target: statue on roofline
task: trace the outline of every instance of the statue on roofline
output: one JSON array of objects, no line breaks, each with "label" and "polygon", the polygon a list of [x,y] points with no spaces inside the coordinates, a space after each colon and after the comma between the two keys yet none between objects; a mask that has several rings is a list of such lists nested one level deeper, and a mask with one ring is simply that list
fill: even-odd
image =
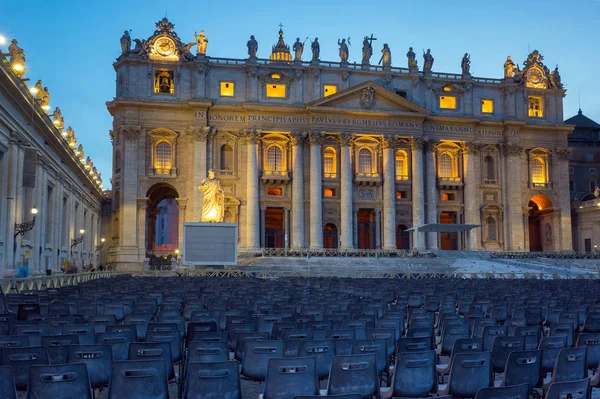
[{"label": "statue on roofline", "polygon": [[471,63],[470,59],[470,55],[467,53],[466,52],[462,59],[461,64],[462,74],[466,75],[469,74],[470,74],[470,63]]},{"label": "statue on roofline", "polygon": [[418,67],[416,59],[416,55],[414,52],[412,47],[409,47],[409,50],[406,55],[408,60],[408,67],[411,68],[416,68]]},{"label": "statue on roofline", "polygon": [[250,59],[255,59],[257,58],[258,44],[253,34],[252,36],[251,34],[250,39],[247,43],[248,53]]},{"label": "statue on roofline", "polygon": [[300,42],[300,38],[298,37],[292,48],[295,54],[295,56],[294,60],[297,61],[301,61],[302,59],[303,52],[304,48],[304,42]]},{"label": "statue on roofline", "polygon": [[199,35],[196,35],[196,31],[194,34],[194,38],[196,39],[197,43],[197,54],[200,55],[205,55],[207,50],[208,41],[204,33],[204,30],[201,30]]},{"label": "statue on roofline", "polygon": [[318,41],[318,37],[316,37],[314,41],[311,44],[312,56],[312,60],[315,61],[319,60],[320,54],[320,45]]},{"label": "statue on roofline", "polygon": [[347,62],[349,57],[349,49],[347,44],[346,43],[346,39],[338,39],[339,53],[339,55],[341,62]]},{"label": "statue on roofline", "polygon": [[426,73],[431,73],[434,60],[430,49],[428,49],[426,53],[424,50],[423,55],[424,61],[423,68],[423,72]]},{"label": "statue on roofline", "polygon": [[122,55],[126,55],[130,53],[131,49],[131,42],[130,31],[125,30],[123,35],[120,40]]},{"label": "statue on roofline", "polygon": [[392,59],[391,56],[391,51],[387,43],[384,43],[382,51],[381,49],[382,55],[379,64],[382,64],[383,67],[387,67],[391,66]]},{"label": "statue on roofline", "polygon": [[513,77],[515,69],[518,69],[512,60],[510,55],[506,57],[508,58],[507,59],[504,64],[504,78],[509,78]]}]

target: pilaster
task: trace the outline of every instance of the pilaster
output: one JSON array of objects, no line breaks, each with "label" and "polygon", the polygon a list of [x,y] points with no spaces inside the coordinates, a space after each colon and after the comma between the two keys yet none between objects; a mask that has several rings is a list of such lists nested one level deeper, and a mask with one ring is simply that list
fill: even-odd
[{"label": "pilaster", "polygon": [[322,196],[322,169],[321,148],[323,141],[325,135],[321,132],[311,131],[309,136],[310,146],[310,235],[310,249],[323,249]]},{"label": "pilaster", "polygon": [[383,149],[383,235],[383,250],[392,250],[396,249],[395,230],[395,170],[395,153],[394,140],[391,136],[382,141]]},{"label": "pilaster", "polygon": [[260,130],[256,129],[247,129],[240,132],[241,137],[246,141],[247,153],[247,166],[246,164],[247,180],[246,184],[247,190],[246,206],[247,210],[246,243],[248,249],[256,249],[260,248],[260,230],[259,195],[260,186],[258,179],[258,160],[257,156],[258,148],[258,139],[260,135]]},{"label": "pilaster", "polygon": [[[464,181],[464,215],[466,224],[480,224],[479,207],[479,196],[477,190],[477,182],[480,181],[478,174],[478,169],[476,160],[483,145],[476,142],[468,142],[463,145],[462,151],[464,171],[463,169]],[[480,241],[478,238],[478,230],[472,229],[467,232],[467,249],[470,251],[475,251],[480,249]]]},{"label": "pilaster", "polygon": [[412,167],[412,225],[415,230],[413,233],[413,247],[418,250],[421,251],[425,249],[424,234],[418,231],[418,228],[424,224],[424,187],[423,176],[425,172],[423,162],[423,152],[424,140],[420,137],[413,137],[410,142],[411,147]]},{"label": "pilaster", "polygon": [[291,232],[291,246],[295,249],[304,248],[305,245],[304,240],[305,236],[304,201],[304,145],[307,136],[307,132],[296,132],[292,134],[292,153],[293,159],[292,182],[292,199]]},{"label": "pilaster", "polygon": [[353,221],[353,181],[351,161],[351,146],[353,135],[343,132],[340,136],[340,159],[341,195],[340,201],[341,227],[340,231],[341,235],[341,249],[347,249],[354,248]]},{"label": "pilaster", "polygon": [[[427,224],[438,223],[437,204],[438,191],[437,190],[437,179],[435,154],[436,150],[437,142],[431,140],[426,142],[425,148],[426,150],[426,171],[425,171],[427,191],[426,192],[427,214]],[[435,232],[427,233],[427,248],[430,250],[438,250],[438,241],[439,233]]]},{"label": "pilaster", "polygon": [[506,143],[502,145],[502,150],[505,159],[507,172],[505,181],[507,202],[505,203],[508,224],[506,237],[508,242],[507,249],[510,251],[522,251],[526,249],[524,244],[525,240],[522,197],[521,164],[521,157],[523,153],[523,148],[515,143]]}]

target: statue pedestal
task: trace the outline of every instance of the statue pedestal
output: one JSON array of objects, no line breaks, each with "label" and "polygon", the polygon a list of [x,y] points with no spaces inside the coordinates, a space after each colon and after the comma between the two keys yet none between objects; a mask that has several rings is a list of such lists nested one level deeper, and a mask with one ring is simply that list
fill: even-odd
[{"label": "statue pedestal", "polygon": [[364,70],[369,70],[370,68],[370,64],[368,63],[362,63],[361,65],[361,69]]},{"label": "statue pedestal", "polygon": [[346,61],[341,61],[340,63],[340,67],[343,68],[348,68],[348,62]]},{"label": "statue pedestal", "polygon": [[311,65],[319,65],[320,63],[320,59],[314,59],[314,57],[311,61]]},{"label": "statue pedestal", "polygon": [[232,266],[237,265],[238,243],[238,228],[237,224],[227,223],[189,223],[184,223],[182,261],[183,265],[199,266],[214,265]]},{"label": "statue pedestal", "polygon": [[409,74],[418,74],[418,67],[414,66],[416,67],[409,67]]},{"label": "statue pedestal", "polygon": [[469,73],[463,73],[462,75],[462,79],[465,80],[470,80],[472,79],[472,75]]}]

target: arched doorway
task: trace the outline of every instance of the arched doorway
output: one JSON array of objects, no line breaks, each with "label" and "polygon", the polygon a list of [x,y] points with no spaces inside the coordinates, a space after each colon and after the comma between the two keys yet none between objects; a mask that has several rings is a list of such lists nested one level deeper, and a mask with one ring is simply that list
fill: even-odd
[{"label": "arched doorway", "polygon": [[285,233],[284,208],[267,208],[264,212],[264,217],[265,241],[264,246],[267,248],[284,248],[285,244]]},{"label": "arched doorway", "polygon": [[409,232],[406,231],[407,227],[404,225],[398,225],[396,228],[396,248],[399,249],[403,249],[407,250],[410,249],[410,236]]},{"label": "arched doorway", "polygon": [[338,231],[336,225],[332,223],[327,223],[323,228],[323,245],[325,249],[338,249]]},{"label": "arched doorway", "polygon": [[531,198],[528,204],[529,208],[530,208],[528,220],[529,234],[529,248],[530,252],[539,252],[544,251],[544,247],[548,248],[552,248],[552,229],[551,225],[543,220],[545,214],[552,210],[552,203],[549,198],[541,194],[537,194]]},{"label": "arched doorway", "polygon": [[173,253],[179,247],[179,212],[177,200],[179,196],[175,188],[168,184],[162,182],[151,187],[146,194],[148,200],[147,207],[146,240],[146,248],[148,252],[156,256],[164,256]]}]

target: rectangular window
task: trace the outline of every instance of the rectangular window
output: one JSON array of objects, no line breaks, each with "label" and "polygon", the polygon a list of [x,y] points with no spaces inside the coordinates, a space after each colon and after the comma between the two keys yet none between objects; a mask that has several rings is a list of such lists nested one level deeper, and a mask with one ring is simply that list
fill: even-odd
[{"label": "rectangular window", "polygon": [[442,193],[441,197],[442,199],[442,201],[455,201],[456,197],[454,193]]},{"label": "rectangular window", "polygon": [[323,97],[327,97],[327,96],[335,94],[337,91],[337,86],[335,85],[324,85],[323,88]]},{"label": "rectangular window", "polygon": [[589,173],[593,175],[595,175],[597,172],[596,168],[589,168]]},{"label": "rectangular window", "polygon": [[456,97],[454,96],[450,96],[446,95],[444,96],[440,96],[439,99],[439,105],[440,109],[456,109]]},{"label": "rectangular window", "polygon": [[173,71],[169,70],[156,70],[154,77],[154,93],[170,94],[174,94],[174,75]]},{"label": "rectangular window", "polygon": [[267,190],[268,195],[271,196],[282,196],[282,188],[276,187],[269,187]]},{"label": "rectangular window", "polygon": [[396,191],[396,200],[405,199],[407,198],[407,191]]},{"label": "rectangular window", "polygon": [[395,90],[395,93],[400,96],[404,98],[408,97],[407,96],[407,92],[404,90]]},{"label": "rectangular window", "polygon": [[324,191],[324,197],[335,197],[336,195],[336,189],[332,188],[325,188]]},{"label": "rectangular window", "polygon": [[528,115],[531,117],[543,117],[543,113],[544,114],[542,97],[536,96],[529,96],[528,99]]},{"label": "rectangular window", "polygon": [[274,84],[270,83],[266,85],[266,94],[268,98],[285,98],[286,96],[286,85],[284,84]]},{"label": "rectangular window", "polygon": [[490,114],[494,112],[494,105],[493,100],[481,100],[481,112],[484,113],[490,113]]},{"label": "rectangular window", "polygon": [[234,86],[235,88],[234,82],[229,82],[224,81],[220,82],[220,96],[225,97],[233,97],[234,95]]}]

